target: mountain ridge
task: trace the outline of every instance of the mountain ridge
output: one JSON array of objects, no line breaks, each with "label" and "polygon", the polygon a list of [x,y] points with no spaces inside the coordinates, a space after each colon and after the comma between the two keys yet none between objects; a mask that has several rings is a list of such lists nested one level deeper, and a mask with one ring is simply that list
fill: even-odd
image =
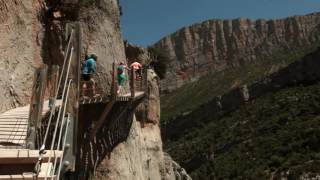
[{"label": "mountain ridge", "polygon": [[240,67],[245,64],[252,63],[269,57],[276,53],[293,52],[301,48],[306,48],[315,43],[320,43],[320,13],[312,13],[301,16],[295,16],[281,19],[269,20],[261,19],[253,20],[241,18],[230,20],[210,20],[184,27],[154,44],[154,47],[162,49],[168,53],[170,60],[169,66],[165,79],[161,81],[162,93],[170,92],[189,82],[193,82],[210,72],[219,72],[224,70],[229,67]]}]

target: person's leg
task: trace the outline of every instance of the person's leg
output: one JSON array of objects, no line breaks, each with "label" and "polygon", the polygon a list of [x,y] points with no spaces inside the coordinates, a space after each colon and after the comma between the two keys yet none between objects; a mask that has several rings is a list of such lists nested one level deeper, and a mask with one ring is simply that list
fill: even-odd
[{"label": "person's leg", "polygon": [[125,83],[125,76],[124,75],[120,75],[118,78],[118,89],[117,94],[120,94],[122,89],[122,85],[123,87]]},{"label": "person's leg", "polygon": [[119,74],[117,78],[118,78],[117,94],[121,93],[120,92],[121,86],[121,77]]},{"label": "person's leg", "polygon": [[93,96],[97,95],[96,94],[96,83],[94,79],[92,78],[90,78],[91,84],[92,84],[92,88]]},{"label": "person's leg", "polygon": [[81,92],[82,96],[85,96],[87,91],[87,86],[86,81],[84,81],[82,87],[82,94]]},{"label": "person's leg", "polygon": [[142,72],[141,68],[137,70],[136,75],[137,73],[137,77],[140,81],[142,78]]},{"label": "person's leg", "polygon": [[117,94],[121,94],[120,93],[122,86],[120,85],[118,85]]}]

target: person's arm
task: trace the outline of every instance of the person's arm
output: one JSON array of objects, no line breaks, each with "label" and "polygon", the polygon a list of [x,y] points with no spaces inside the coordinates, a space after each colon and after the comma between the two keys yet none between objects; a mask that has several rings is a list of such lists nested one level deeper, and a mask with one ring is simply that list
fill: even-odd
[{"label": "person's arm", "polygon": [[124,67],[125,69],[130,70],[130,68],[126,65],[124,65]]},{"label": "person's arm", "polygon": [[93,73],[96,73],[97,71],[97,65],[95,61],[92,66],[93,66]]}]

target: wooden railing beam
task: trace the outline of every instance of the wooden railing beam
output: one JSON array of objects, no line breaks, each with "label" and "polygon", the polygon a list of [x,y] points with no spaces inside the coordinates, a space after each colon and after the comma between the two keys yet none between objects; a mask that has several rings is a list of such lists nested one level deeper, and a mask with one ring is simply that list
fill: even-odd
[{"label": "wooden railing beam", "polygon": [[40,128],[41,124],[42,115],[42,111],[44,99],[45,90],[47,77],[47,73],[48,69],[47,65],[43,65],[43,66],[36,70],[34,76],[34,80],[33,84],[31,100],[29,113],[28,130],[26,141],[26,148],[29,149],[36,149],[35,145],[36,141],[36,136],[37,128]]},{"label": "wooden railing beam", "polygon": [[132,68],[130,72],[130,76],[131,76],[130,80],[130,84],[131,98],[134,98],[135,96],[135,70]]}]

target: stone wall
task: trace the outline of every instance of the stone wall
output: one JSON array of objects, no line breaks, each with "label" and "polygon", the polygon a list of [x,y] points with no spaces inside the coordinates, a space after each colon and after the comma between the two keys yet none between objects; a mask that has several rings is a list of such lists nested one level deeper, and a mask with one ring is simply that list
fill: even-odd
[{"label": "stone wall", "polygon": [[40,20],[42,5],[41,0],[37,1],[11,0],[10,1],[2,0],[0,2],[0,51],[1,55],[0,60],[0,86],[1,90],[0,97],[0,112],[19,106],[25,105],[29,102],[31,94],[30,90],[32,85],[34,69],[42,64],[41,51],[41,42],[40,35],[43,30]]}]

